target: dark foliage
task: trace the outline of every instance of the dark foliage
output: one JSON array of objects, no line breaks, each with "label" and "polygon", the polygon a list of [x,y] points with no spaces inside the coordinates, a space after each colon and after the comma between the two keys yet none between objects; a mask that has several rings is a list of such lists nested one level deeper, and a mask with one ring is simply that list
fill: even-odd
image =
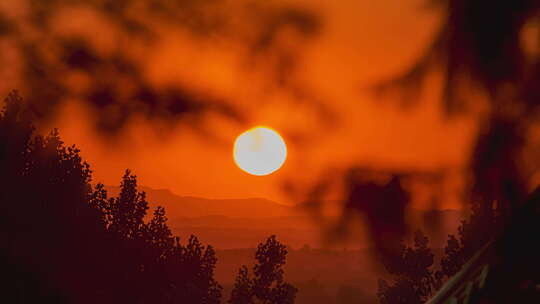
[{"label": "dark foliage", "polygon": [[[496,2],[484,0],[477,1],[461,0],[439,0],[430,2],[438,8],[442,8],[444,21],[441,28],[431,44],[413,66],[402,75],[390,81],[383,83],[375,88],[381,93],[389,90],[396,89],[417,94],[434,67],[443,67],[445,79],[444,99],[448,112],[453,114],[462,113],[466,108],[466,103],[472,100],[466,96],[470,92],[462,89],[467,85],[472,85],[487,91],[491,98],[490,102],[495,110],[506,109],[507,103],[516,104],[524,102],[528,106],[534,107],[538,100],[520,99],[524,96],[535,96],[538,89],[529,86],[530,81],[536,82],[539,76],[537,62],[538,58],[531,61],[526,59],[526,51],[521,39],[522,31],[527,23],[537,18],[540,11],[540,4],[535,0],[501,1]],[[515,87],[517,94],[512,96],[507,95],[509,86]]]},{"label": "dark foliage", "polygon": [[443,283],[461,270],[464,264],[470,260],[488,241],[492,240],[497,233],[496,228],[500,226],[500,219],[497,215],[501,213],[499,209],[492,207],[488,208],[484,205],[477,205],[475,210],[467,220],[463,220],[458,228],[458,235],[449,235],[446,247],[440,261],[439,269],[434,268],[434,256],[428,245],[428,240],[419,230],[415,235],[414,245],[411,249],[403,246],[400,255],[383,259],[388,272],[395,276],[394,283],[390,284],[384,280],[379,280],[379,287],[378,296],[381,303],[424,303],[435,292],[441,287]]},{"label": "dark foliage", "polygon": [[287,253],[286,246],[278,242],[275,236],[270,236],[265,243],[259,244],[255,256],[257,262],[253,268],[253,278],[250,278],[246,265],[241,267],[234,286],[229,303],[234,304],[254,303],[269,304],[293,304],[295,301],[297,290],[294,286],[284,281],[284,272],[282,268],[284,266]]},{"label": "dark foliage", "polygon": [[[500,234],[515,212],[527,200],[528,190],[534,185],[530,178],[539,171],[528,165],[535,159],[523,159],[529,143],[527,136],[538,123],[538,107],[540,68],[537,43],[540,37],[531,37],[537,44],[532,56],[523,40],[527,25],[533,24],[537,27],[540,14],[540,2],[534,0],[498,1],[443,0],[430,2],[431,7],[442,10],[443,22],[439,31],[423,55],[403,74],[374,86],[376,94],[384,94],[396,90],[403,95],[404,105],[411,106],[418,98],[428,78],[442,71],[443,77],[442,101],[449,118],[458,115],[476,116],[479,132],[470,157],[470,166],[463,176],[469,187],[465,192],[463,210],[471,210],[473,216],[460,227],[459,236],[450,236],[441,270],[437,275],[439,280],[455,274],[464,262],[488,241]],[[408,226],[402,225],[402,229],[396,229],[391,237],[386,238],[386,247],[396,247]],[[375,240],[383,230],[368,219],[366,223]],[[386,212],[400,214],[404,210],[403,205],[398,204]],[[378,248],[380,257],[386,258],[385,248]],[[367,214],[376,212],[376,208],[365,208]],[[357,210],[357,206],[348,204],[347,209]],[[380,206],[379,200],[372,200],[371,204]],[[355,191],[353,186],[349,196],[353,196]]]},{"label": "dark foliage", "polygon": [[[381,303],[423,303],[449,279],[458,273],[466,263],[488,243],[504,232],[501,222],[505,205],[493,205],[489,207],[481,204],[473,204],[474,211],[468,219],[461,222],[457,235],[449,235],[446,247],[440,261],[439,270],[433,266],[433,254],[427,245],[427,239],[417,232],[414,248],[406,248],[401,255],[393,259],[385,259],[385,265],[389,273],[397,276],[393,285],[383,280],[379,280],[379,290],[378,295]],[[516,250],[530,250],[523,248],[524,244],[520,243],[521,249],[515,248]],[[536,263],[529,260],[531,267]]]},{"label": "dark foliage", "polygon": [[434,256],[428,245],[428,239],[421,231],[417,231],[415,234],[413,247],[408,247],[402,246],[401,252],[393,257],[386,259],[386,267],[389,273],[395,276],[391,284],[384,280],[379,280],[379,289],[377,294],[381,303],[387,304],[400,303],[423,303],[428,300],[435,287],[435,281],[433,272],[431,269],[434,262]]},{"label": "dark foliage", "polygon": [[247,266],[243,265],[240,269],[233,288],[229,302],[229,303],[234,304],[249,304],[254,303],[253,294],[252,289],[253,291],[253,283],[249,277],[248,270]]},{"label": "dark foliage", "polygon": [[[113,134],[122,129],[132,116],[139,116],[171,122],[184,121],[188,118],[197,118],[210,111],[237,120],[244,119],[243,114],[223,97],[213,93],[207,88],[195,88],[186,82],[159,86],[147,78],[144,62],[147,53],[152,53],[163,39],[162,29],[166,28],[189,35],[192,42],[211,42],[217,38],[224,39],[242,48],[249,63],[263,61],[270,62],[271,82],[292,92],[288,79],[299,57],[299,45],[317,36],[321,28],[321,22],[315,13],[299,6],[253,1],[241,4],[230,3],[222,0],[202,1],[167,1],[159,0],[127,1],[105,0],[64,0],[38,1],[28,0],[24,14],[9,18],[0,11],[0,40],[14,49],[19,57],[21,80],[19,84],[37,119],[52,119],[63,104],[77,99],[93,110],[96,129],[103,135]],[[105,47],[107,51],[89,33],[79,31],[70,24],[65,24],[59,31],[57,22],[62,19],[62,14],[72,9],[73,18],[79,18],[79,14],[90,14],[94,20],[95,26],[108,28],[99,34],[113,39],[114,43]],[[293,29],[302,38],[292,47],[283,47],[278,39],[283,31]],[[84,85],[71,81],[74,77],[83,80]],[[196,127],[195,120],[189,119],[190,125]]]},{"label": "dark foliage", "polygon": [[[471,176],[468,201],[473,212],[485,214],[496,202],[502,224],[511,214],[512,210],[525,200],[529,183],[528,177],[533,174],[519,165],[527,143],[526,132],[537,120],[540,73],[539,56],[529,56],[523,41],[524,30],[529,23],[537,21],[540,13],[540,3],[534,0],[506,1],[496,1],[443,0],[433,2],[443,10],[444,24],[424,54],[408,71],[392,80],[378,85],[376,91],[380,93],[396,89],[404,93],[403,97],[412,97],[419,94],[426,78],[430,76],[436,68],[442,68],[444,76],[443,99],[448,115],[470,114],[469,108],[478,109],[481,102],[478,97],[478,92],[487,97],[488,109],[479,120],[479,134],[473,147],[470,170]],[[538,42],[540,37],[531,37]]]},{"label": "dark foliage", "polygon": [[468,220],[462,222],[458,229],[458,238],[454,235],[449,235],[445,250],[445,254],[441,259],[440,270],[435,274],[440,283],[456,274],[467,261],[476,253],[489,241],[493,239],[496,232],[495,230],[498,224],[495,210],[485,209],[483,210],[474,212]]},{"label": "dark foliage", "polygon": [[[540,2],[533,0],[511,1],[486,1],[447,0],[435,2],[444,7],[445,21],[439,33],[425,53],[410,70],[395,79],[377,86],[376,91],[381,94],[393,88],[405,93],[403,98],[409,98],[419,94],[425,79],[438,67],[442,67],[445,78],[443,97],[447,112],[452,115],[466,113],[471,104],[478,102],[471,90],[483,92],[488,98],[489,110],[481,120],[479,136],[473,148],[470,171],[471,176],[468,200],[472,216],[459,227],[458,236],[450,235],[441,264],[441,269],[435,273],[437,286],[458,272],[464,264],[488,242],[501,235],[509,234],[505,230],[509,223],[515,222],[514,213],[521,208],[527,197],[527,187],[531,187],[528,178],[532,173],[520,164],[527,145],[526,131],[537,122],[538,105],[539,57],[529,57],[522,41],[523,31],[528,22],[536,21],[540,12]],[[500,286],[489,291],[499,294],[512,289],[513,282],[521,282],[525,277],[501,278]],[[498,248],[496,254],[504,261],[504,250],[526,252],[531,251],[521,243],[521,248]],[[537,263],[536,258],[529,258],[526,262],[532,269]],[[513,295],[512,301],[516,301],[517,290],[509,292]],[[506,302],[499,297],[496,301]],[[533,37],[537,42],[540,37]]]},{"label": "dark foliage", "polygon": [[35,135],[23,101],[13,92],[6,100],[6,107],[0,115],[0,209],[0,267],[4,270],[0,273],[2,300],[9,303],[220,303],[221,287],[212,277],[217,259],[211,246],[204,247],[193,235],[185,246],[181,244],[178,237],[174,237],[168,227],[164,208],[157,208],[149,221],[145,221],[148,205],[144,192],[137,192],[136,177],[128,171],[124,175],[119,196],[109,198],[102,184],[91,187],[91,172],[88,164],[83,161],[75,147],[65,147],[56,130],[46,137]]},{"label": "dark foliage", "polygon": [[[390,174],[386,183],[382,183],[371,180],[369,177],[373,172],[369,170],[363,170],[357,169],[351,170],[347,176],[347,190],[348,196],[346,197],[345,206],[348,210],[355,211],[364,216],[367,226],[370,231],[374,246],[383,259],[394,255],[401,249],[398,245],[407,231],[405,219],[405,211],[410,201],[410,194],[403,188],[402,183],[405,176],[402,174]],[[342,221],[346,221],[350,213],[344,213]]]}]

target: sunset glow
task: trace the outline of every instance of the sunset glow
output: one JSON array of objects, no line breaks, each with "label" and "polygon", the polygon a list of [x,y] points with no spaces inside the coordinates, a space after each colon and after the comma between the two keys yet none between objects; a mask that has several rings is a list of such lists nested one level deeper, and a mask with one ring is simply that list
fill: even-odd
[{"label": "sunset glow", "polygon": [[135,0],[0,0],[0,237],[0,303],[168,303],[383,304],[406,303],[540,303],[540,254],[535,239],[540,227],[540,0],[500,1],[448,0],[359,1],[295,0]]},{"label": "sunset glow", "polygon": [[260,176],[269,175],[282,167],[286,159],[287,153],[287,149],[284,140],[276,131],[266,127],[259,126],[248,130],[240,135],[235,142],[233,152],[234,160],[240,169],[250,174]]}]

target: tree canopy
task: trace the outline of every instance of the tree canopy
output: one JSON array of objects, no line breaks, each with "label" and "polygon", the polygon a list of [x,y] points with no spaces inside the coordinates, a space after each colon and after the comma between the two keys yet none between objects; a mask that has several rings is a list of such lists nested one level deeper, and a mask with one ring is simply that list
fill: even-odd
[{"label": "tree canopy", "polygon": [[76,146],[65,147],[56,129],[45,137],[34,133],[30,115],[18,93],[11,93],[6,100],[6,105],[0,115],[0,184],[0,231],[2,274],[2,295],[7,302],[122,303],[173,303],[177,302],[202,303],[220,303],[222,287],[212,278],[217,260],[212,246],[203,246],[195,236],[191,236],[185,245],[169,230],[165,209],[157,207],[151,217],[147,216],[148,206],[145,193],[137,191],[137,178],[127,169],[122,179],[119,197],[109,197],[102,183],[92,186],[90,165],[83,161]]}]

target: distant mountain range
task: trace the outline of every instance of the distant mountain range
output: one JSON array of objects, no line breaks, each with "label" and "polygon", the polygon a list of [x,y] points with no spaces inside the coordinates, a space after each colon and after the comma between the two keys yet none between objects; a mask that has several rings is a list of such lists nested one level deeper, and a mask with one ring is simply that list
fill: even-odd
[{"label": "distant mountain range", "polygon": [[[285,244],[297,248],[307,244],[313,247],[318,247],[322,244],[320,225],[310,215],[305,213],[302,208],[284,205],[262,198],[232,199],[211,199],[188,196],[179,196],[166,189],[157,189],[141,186],[138,190],[146,192],[150,207],[149,214],[158,206],[164,206],[169,221],[169,225],[175,234],[185,238],[192,234],[197,235],[202,242],[224,249],[255,247],[269,236],[275,234]],[[441,233],[427,233],[434,247],[444,247],[448,233],[454,233],[464,215],[456,210],[439,210],[435,215],[443,224],[445,230]],[[418,224],[418,228],[428,231],[423,211],[413,210],[410,215],[411,221]],[[366,248],[369,243],[364,237],[356,237],[351,243],[342,246],[350,248]],[[105,186],[110,196],[117,196],[120,189],[116,186]]]},{"label": "distant mountain range", "polygon": [[[300,212],[295,208],[277,203],[263,198],[229,199],[210,199],[188,196],[180,196],[173,193],[167,189],[154,189],[142,186],[138,190],[146,192],[151,209],[160,206],[165,208],[169,219],[190,217],[221,216],[236,218],[263,218],[297,216]],[[108,193],[114,196],[118,195],[120,189],[116,186],[106,186]]]}]

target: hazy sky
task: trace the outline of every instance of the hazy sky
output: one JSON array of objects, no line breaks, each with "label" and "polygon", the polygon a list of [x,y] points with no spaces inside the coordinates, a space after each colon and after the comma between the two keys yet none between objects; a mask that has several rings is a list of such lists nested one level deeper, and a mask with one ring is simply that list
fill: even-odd
[{"label": "hazy sky", "polygon": [[[416,107],[403,109],[390,97],[378,101],[366,89],[370,85],[404,71],[422,52],[438,28],[438,12],[424,8],[422,0],[356,0],[334,1],[314,0],[290,1],[296,5],[300,3],[320,14],[322,24],[321,33],[315,38],[304,41],[293,32],[281,32],[278,43],[285,48],[291,43],[300,55],[296,68],[287,75],[291,82],[307,91],[320,105],[316,107],[270,81],[272,57],[262,58],[252,64],[246,63],[241,47],[223,38],[196,40],[188,34],[162,27],[159,44],[141,59],[147,78],[156,85],[181,83],[226,97],[247,117],[247,122],[241,123],[210,114],[203,118],[204,133],[184,125],[162,124],[135,117],[120,136],[112,140],[104,140],[93,135],[91,123],[85,117],[86,109],[74,102],[69,104],[55,124],[68,144],[76,143],[93,168],[95,180],[110,184],[118,184],[125,168],[131,168],[138,176],[141,184],[154,188],[167,188],[178,194],[217,198],[262,197],[285,203],[293,203],[294,199],[283,192],[281,186],[286,180],[306,189],[330,169],[339,169],[351,165],[432,170],[447,168],[458,171],[466,165],[470,142],[474,135],[473,124],[464,120],[447,120],[442,113],[438,97],[438,85],[435,77]],[[254,125],[267,125],[279,131],[288,143],[288,158],[283,168],[269,176],[261,177],[249,175],[237,168],[232,159],[232,147],[235,137]],[[93,31],[96,23],[94,17],[83,14],[75,19],[72,11],[58,20],[65,31]],[[96,38],[104,49],[108,46],[106,29]]]}]

